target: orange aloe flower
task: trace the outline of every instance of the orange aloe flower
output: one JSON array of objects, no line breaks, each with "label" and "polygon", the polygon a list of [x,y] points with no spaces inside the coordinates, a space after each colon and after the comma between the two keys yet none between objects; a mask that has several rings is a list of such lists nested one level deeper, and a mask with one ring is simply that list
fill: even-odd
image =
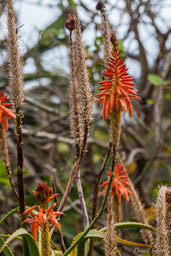
[{"label": "orange aloe flower", "polygon": [[113,32],[111,40],[113,45],[113,49],[112,51],[110,60],[103,75],[109,79],[99,82],[102,86],[102,87],[98,89],[103,91],[95,96],[98,98],[94,101],[97,102],[101,102],[103,105],[102,115],[104,120],[108,118],[111,113],[115,110],[117,112],[120,110],[124,110],[125,112],[129,111],[129,116],[132,117],[133,113],[131,101],[132,98],[139,99],[141,98],[137,96],[136,90],[133,89],[134,84],[133,79],[129,74],[128,76],[126,65],[123,64],[123,60],[120,58],[119,53],[118,44],[116,38],[116,37]]},{"label": "orange aloe flower", "polygon": [[[119,199],[123,195],[127,203],[129,201],[129,197],[128,194],[131,194],[130,190],[126,187],[128,187],[131,185],[126,181],[128,177],[126,174],[125,176],[126,172],[127,171],[123,171],[123,166],[118,165],[120,164],[115,164],[114,176],[113,177],[111,185],[112,193],[113,196],[115,194]],[[110,167],[110,172],[106,172],[108,176],[108,180],[104,182],[101,186],[105,188],[105,190],[100,193],[99,196],[100,196],[106,193],[107,188],[111,174],[111,169]]]},{"label": "orange aloe flower", "polygon": [[5,92],[3,90],[0,94],[0,123],[4,123],[5,130],[8,130],[8,117],[13,118],[11,119],[15,120],[15,114],[14,114],[12,109],[8,109],[7,106],[11,106],[13,104],[7,103],[3,103],[6,99],[9,96],[7,95],[3,97],[2,98],[2,94]]},{"label": "orange aloe flower", "polygon": [[[61,229],[61,225],[58,222],[56,218],[56,216],[64,214],[65,213],[59,212],[54,212],[53,209],[56,205],[56,203],[53,203],[51,207],[47,209],[46,208],[47,203],[55,198],[59,194],[52,194],[52,189],[48,187],[45,183],[41,182],[39,182],[37,186],[35,191],[33,191],[33,192],[35,196],[41,203],[41,207],[36,205],[33,206],[26,210],[23,214],[28,215],[29,219],[26,219],[23,223],[27,222],[31,223],[31,232],[33,236],[34,240],[37,240],[37,231],[38,233],[40,227],[46,222],[50,222],[54,225],[59,229]],[[29,214],[32,211],[37,208],[39,209],[39,212],[34,214]]]}]

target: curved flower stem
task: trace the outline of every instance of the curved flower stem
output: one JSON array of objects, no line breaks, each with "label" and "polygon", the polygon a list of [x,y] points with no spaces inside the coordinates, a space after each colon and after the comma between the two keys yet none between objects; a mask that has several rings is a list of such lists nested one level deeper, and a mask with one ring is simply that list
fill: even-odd
[{"label": "curved flower stem", "polygon": [[85,129],[83,141],[79,157],[72,172],[71,176],[68,182],[67,187],[65,191],[64,195],[60,204],[58,208],[58,211],[62,211],[63,208],[70,192],[72,188],[73,182],[76,175],[80,168],[80,165],[82,161],[84,154],[86,146],[87,139],[88,135],[88,127],[85,128]]},{"label": "curved flower stem", "polygon": [[83,191],[81,180],[80,171],[80,169],[77,174],[77,185],[78,193],[80,201],[82,211],[84,222],[84,226],[85,228],[89,226],[89,221],[88,214],[85,201]]},{"label": "curved flower stem", "polygon": [[[81,179],[80,169],[79,168],[77,175],[77,186],[78,194],[80,201],[81,207],[84,223],[84,228],[87,228],[89,225],[89,219],[87,210],[85,201],[84,196],[82,184]],[[76,148],[76,153],[77,151],[76,155],[77,159],[79,158],[79,154],[80,148],[79,150],[79,146],[77,143]]]},{"label": "curved flower stem", "polygon": [[67,250],[63,255],[64,256],[68,255],[77,245],[85,236],[94,225],[101,216],[105,207],[107,199],[110,189],[113,177],[115,164],[116,154],[116,148],[114,147],[113,149],[112,164],[111,176],[109,181],[106,193],[101,207],[99,211],[94,219],[91,223],[85,230],[82,234]]},{"label": "curved flower stem", "polygon": [[93,205],[92,220],[95,218],[97,211],[97,205],[98,195],[99,189],[101,178],[102,175],[105,169],[107,161],[109,157],[111,150],[111,144],[110,142],[108,150],[104,159],[100,172],[97,178],[96,184],[94,192]]}]

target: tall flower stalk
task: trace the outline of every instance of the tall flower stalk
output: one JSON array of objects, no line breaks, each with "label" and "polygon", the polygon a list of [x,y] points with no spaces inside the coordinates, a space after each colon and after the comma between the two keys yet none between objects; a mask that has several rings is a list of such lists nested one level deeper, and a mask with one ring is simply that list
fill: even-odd
[{"label": "tall flower stalk", "polygon": [[24,189],[23,174],[23,150],[22,129],[22,124],[23,114],[22,109],[24,102],[24,85],[22,69],[22,63],[20,54],[19,49],[18,34],[17,36],[18,30],[16,24],[16,15],[14,9],[12,0],[7,0],[8,20],[8,52],[9,72],[9,76],[10,96],[11,100],[16,117],[16,129],[17,151],[17,166],[18,186],[19,202],[20,214],[22,215],[25,209]]},{"label": "tall flower stalk", "polygon": [[[102,31],[104,35],[103,39],[104,47],[104,55],[105,71],[102,76],[108,78],[99,83],[103,86],[100,89],[102,92],[96,95],[97,99],[94,101],[102,103],[102,115],[104,120],[109,120],[110,122],[109,130],[110,140],[112,147],[116,150],[118,146],[120,141],[121,129],[121,111],[129,112],[129,116],[132,117],[133,113],[131,101],[131,98],[141,99],[136,95],[136,91],[132,89],[134,85],[132,77],[127,73],[127,69],[119,55],[119,51],[118,44],[115,33],[110,34],[109,29],[108,22],[105,11],[103,2],[99,1],[96,7],[96,9],[101,11],[102,15],[103,25]],[[111,192],[109,195],[108,201],[107,222],[107,226],[110,219],[115,223],[120,221],[120,200],[118,200],[117,193],[114,197]],[[111,250],[108,250],[110,243],[111,247],[113,243],[113,238],[116,232],[114,230],[106,233],[105,246],[105,256],[111,256]],[[90,247],[90,251],[89,256],[93,255],[92,254],[93,247],[91,240]],[[111,54],[109,56],[109,50],[111,47],[111,42],[113,46]],[[113,206],[111,211],[111,201],[113,201]],[[115,253],[112,248],[113,256]],[[126,190],[123,191],[126,193]]]},{"label": "tall flower stalk", "polygon": [[[76,7],[74,10],[74,16],[69,15],[69,19],[65,24],[66,28],[70,29],[70,57],[71,67],[70,90],[70,96],[73,100],[73,103],[70,99],[70,105],[71,109],[70,113],[71,127],[71,134],[74,139],[77,153],[76,154],[76,158],[77,160],[67,185],[67,187],[59,207],[58,211],[62,210],[73,185],[74,178],[77,176],[77,183],[78,191],[83,213],[85,226],[86,228],[89,224],[88,216],[83,194],[80,176],[80,166],[85,152],[87,139],[89,134],[90,124],[92,121],[92,94],[90,86],[87,68],[84,51],[81,34],[81,26]],[[72,32],[74,29],[74,43],[72,40]]]},{"label": "tall flower stalk", "polygon": [[[76,159],[78,160],[84,135],[85,125],[82,121],[82,116],[84,113],[84,111],[81,106],[82,106],[81,99],[82,101],[82,90],[80,95],[79,87],[79,83],[77,71],[77,66],[79,55],[77,51],[77,48],[76,43],[73,39],[73,31],[78,27],[78,23],[77,25],[75,25],[76,19],[74,15],[73,17],[70,13],[69,15],[69,19],[65,24],[66,28],[70,31],[69,41],[70,51],[70,82],[69,89],[70,95],[69,93],[70,99],[69,103],[70,107],[70,124],[71,136],[73,137],[74,141],[74,145],[76,148]],[[83,190],[81,182],[81,179],[80,168],[77,173],[77,183],[78,193],[80,200],[83,216],[85,228],[89,225],[89,220],[86,205],[84,198]]]},{"label": "tall flower stalk", "polygon": [[[106,230],[107,228],[105,239],[105,255],[110,256],[111,256],[115,255],[115,251],[117,244],[115,237],[118,233],[119,232],[115,230],[115,224],[121,222],[121,196],[123,196],[128,203],[129,199],[129,194],[131,194],[129,187],[130,185],[127,180],[128,178],[125,171],[123,171],[123,166],[118,165],[120,164],[115,164],[115,168],[112,180],[110,192],[107,201],[107,211]],[[108,176],[108,180],[104,182],[101,186],[105,188],[104,191],[101,192],[99,196],[100,196],[106,193],[106,189],[108,185],[111,174],[111,169],[110,167],[110,172],[106,172]]]}]

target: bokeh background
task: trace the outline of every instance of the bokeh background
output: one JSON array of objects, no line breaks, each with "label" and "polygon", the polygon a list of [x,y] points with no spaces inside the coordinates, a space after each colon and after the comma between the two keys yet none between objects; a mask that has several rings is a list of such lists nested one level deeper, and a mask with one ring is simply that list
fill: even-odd
[{"label": "bokeh background", "polygon": [[[68,33],[64,27],[68,13],[72,13],[73,7],[77,4],[82,26],[84,44],[92,90],[94,94],[98,92],[98,82],[101,78],[101,74],[103,70],[103,38],[101,32],[101,20],[100,13],[95,9],[97,1],[89,0],[60,0],[15,0],[15,6],[18,16],[18,32],[20,39],[20,49],[23,57],[25,84],[25,97],[23,132],[25,165],[24,166],[24,176],[26,195],[26,203],[31,206],[36,202],[32,193],[38,181],[42,180],[51,185],[51,177],[55,177],[56,186],[61,198],[75,161],[75,155],[72,138],[70,136],[68,94],[69,78]],[[155,209],[154,205],[159,185],[162,184],[171,185],[171,54],[170,48],[171,44],[171,2],[167,0],[109,0],[104,2],[110,23],[111,30],[115,31],[118,39],[120,52],[129,70],[130,74],[134,77],[138,91],[138,95],[142,98],[142,102],[133,101],[134,116],[131,120],[127,115],[123,115],[122,122],[122,134],[119,152],[137,189],[144,204],[149,220],[154,224]],[[81,167],[81,173],[84,191],[89,214],[91,216],[93,194],[95,181],[108,147],[108,140],[107,125],[102,120],[101,110],[98,105],[94,104],[94,120],[92,124],[87,146],[87,152]],[[76,187],[74,185],[69,200],[64,210],[67,216],[62,218],[62,224],[66,246],[70,244],[74,236],[83,229],[82,218]],[[5,0],[0,0],[0,91],[9,92],[8,83],[7,42],[6,38],[7,33]],[[12,208],[16,207],[17,203],[11,191],[4,167],[0,160],[0,218]],[[15,128],[12,121],[7,134],[14,179],[16,183],[16,155]],[[0,233],[12,233],[19,225],[19,219],[17,213],[14,218],[10,218],[0,228]],[[131,209],[123,204],[123,220],[133,220]],[[138,232],[129,232],[122,234],[131,240],[141,241]],[[19,242],[14,242],[12,246],[18,256],[22,255]],[[103,248],[97,241],[95,255],[104,255]],[[129,248],[123,246],[124,255],[135,255]],[[105,213],[99,222],[98,227],[105,224]],[[54,241],[59,242],[57,233],[54,237]]]}]

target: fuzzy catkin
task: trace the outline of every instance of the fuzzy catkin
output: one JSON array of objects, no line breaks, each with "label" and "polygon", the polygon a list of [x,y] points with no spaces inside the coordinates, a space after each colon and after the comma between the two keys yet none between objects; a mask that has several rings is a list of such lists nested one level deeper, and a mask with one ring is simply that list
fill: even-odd
[{"label": "fuzzy catkin", "polygon": [[76,60],[76,64],[77,70],[76,70],[78,85],[78,95],[80,106],[80,114],[82,126],[89,129],[89,126],[93,119],[92,114],[92,105],[93,101],[92,100],[93,98],[90,85],[87,68],[82,40],[81,33],[81,28],[80,21],[78,15],[76,7],[74,10],[75,22],[75,31],[74,29],[75,37],[75,41],[76,57],[75,55]]},{"label": "fuzzy catkin", "polygon": [[107,66],[107,64],[111,55],[112,47],[111,48],[110,34],[111,34],[110,32],[109,25],[105,10],[103,7],[101,12],[102,14],[102,29],[103,37],[104,53],[104,65]]},{"label": "fuzzy catkin", "polygon": [[107,199],[107,213],[106,228],[107,230],[105,234],[105,238],[104,242],[105,246],[105,256],[115,256],[116,254],[115,249],[117,245],[115,238],[116,234],[115,227],[115,218],[116,218],[114,210],[114,199],[110,190],[110,192]]},{"label": "fuzzy catkin", "polygon": [[[139,222],[140,222],[146,225],[149,225],[146,214],[144,208],[144,207],[135,188],[131,180],[128,175],[128,179],[127,180],[130,185],[130,189],[131,193],[132,193],[130,197],[132,209],[133,209],[135,219]],[[140,232],[143,240],[144,242],[149,244],[153,243],[153,239],[152,232],[150,230],[142,229]]]},{"label": "fuzzy catkin", "polygon": [[[133,212],[134,212],[134,216],[137,221],[142,223],[146,225],[149,225],[145,211],[143,205],[135,188],[133,184],[131,178],[130,180],[129,176],[127,172],[128,179],[127,180],[130,185],[131,186],[129,188],[131,192],[130,199],[131,204]],[[145,243],[151,244],[153,243],[153,239],[152,232],[149,230],[143,229],[140,231],[141,233],[142,238]],[[122,161],[118,153],[117,154],[117,161],[124,167],[124,171],[128,172],[127,171],[124,166]]]},{"label": "fuzzy catkin", "polygon": [[75,51],[75,42],[72,42],[72,34],[69,41],[70,49],[70,79],[69,92],[69,96],[70,116],[70,125],[71,135],[74,140],[74,145],[78,145],[79,147],[81,146],[81,142],[83,135],[83,127],[80,118],[80,105],[78,95],[78,82],[76,76],[76,70]]},{"label": "fuzzy catkin", "polygon": [[18,112],[19,111],[21,111],[21,109],[24,103],[24,82],[22,70],[23,70],[22,62],[19,49],[18,38],[18,30],[16,26],[16,17],[13,5],[13,1],[11,0],[7,0],[8,20],[8,54],[9,72],[9,76],[10,94],[10,98],[13,105],[13,109]]},{"label": "fuzzy catkin", "polygon": [[166,193],[166,198],[167,212],[166,221],[168,232],[169,248],[169,252],[171,255],[171,221],[169,221],[171,218],[171,187],[168,187]]},{"label": "fuzzy catkin", "polygon": [[156,207],[156,236],[155,251],[155,255],[158,256],[169,256],[169,246],[168,235],[168,231],[166,221],[167,206],[166,205],[166,197],[167,187],[163,186],[162,186],[159,191],[158,193]]}]

